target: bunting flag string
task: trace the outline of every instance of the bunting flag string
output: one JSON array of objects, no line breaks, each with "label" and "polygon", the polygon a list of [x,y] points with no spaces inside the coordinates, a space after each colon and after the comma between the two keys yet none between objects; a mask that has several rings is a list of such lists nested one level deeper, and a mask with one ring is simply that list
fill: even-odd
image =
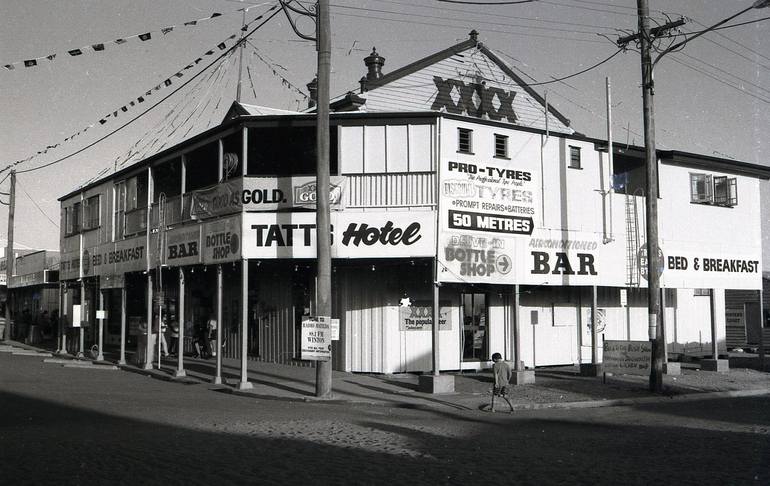
[{"label": "bunting flag string", "polygon": [[[172,78],[183,78],[185,68],[166,78],[164,82],[145,92],[133,100],[100,118],[97,123],[104,125],[112,119],[117,118],[120,114],[129,112],[129,108],[139,105],[144,102],[146,98],[158,91],[173,84]],[[61,145],[63,141],[55,144],[49,145],[26,158],[12,163],[15,165],[27,162]],[[208,50],[203,56],[210,56],[217,52],[227,50],[227,43],[238,37],[238,34],[232,34],[217,45],[217,51],[213,50]],[[63,142],[68,142],[78,137],[96,125],[93,123],[75,133],[65,138]],[[203,58],[197,58],[195,63],[200,62]]]},{"label": "bunting flag string", "polygon": [[[286,69],[274,62],[270,62],[262,56],[257,48],[254,44],[247,40],[247,42],[253,49],[253,54],[271,70],[272,74],[280,79],[283,86],[301,95],[304,99],[308,99],[308,95],[299,88],[297,87],[275,69]],[[250,71],[248,76],[251,77]]]},{"label": "bunting flag string", "polygon": [[[153,34],[165,36],[179,27],[178,25],[171,25],[162,28],[157,31],[150,31],[115,39],[114,41],[104,42],[100,42],[65,51],[71,57],[77,57],[92,52],[101,52],[106,50],[107,46],[113,45],[120,45],[128,43],[131,39],[138,39],[143,42],[153,39]],[[12,71],[19,67],[31,68],[39,65],[43,60],[54,61],[57,57],[57,53],[52,53],[47,55],[34,58],[7,63],[2,65],[5,70]],[[224,15],[228,15],[243,12],[248,12],[249,10],[266,4],[268,2],[257,5],[252,5],[238,9],[232,12],[225,14],[214,12],[210,16],[190,21],[184,22],[182,26],[190,27],[195,26],[200,22],[204,22]],[[196,63],[200,61],[199,58]]]}]

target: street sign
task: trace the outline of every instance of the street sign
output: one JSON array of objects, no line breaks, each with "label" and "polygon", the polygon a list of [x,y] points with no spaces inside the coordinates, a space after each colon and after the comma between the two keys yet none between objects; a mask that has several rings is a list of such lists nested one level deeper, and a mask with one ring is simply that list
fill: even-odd
[{"label": "street sign", "polygon": [[104,310],[97,310],[96,313],[96,318],[99,319],[105,319],[107,318],[106,311]]},{"label": "street sign", "polygon": [[72,322],[71,326],[74,327],[81,327],[81,305],[75,303],[72,307]]},{"label": "street sign", "polygon": [[332,332],[330,318],[326,317],[321,318],[308,316],[302,319],[301,340],[301,359],[306,360],[326,361],[331,360]]}]

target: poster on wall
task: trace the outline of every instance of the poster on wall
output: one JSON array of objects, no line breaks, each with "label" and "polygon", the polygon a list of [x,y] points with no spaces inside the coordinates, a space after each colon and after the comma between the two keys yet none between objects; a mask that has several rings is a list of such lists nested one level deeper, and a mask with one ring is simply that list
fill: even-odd
[{"label": "poster on wall", "polygon": [[[433,304],[432,300],[415,300],[399,307],[399,330],[404,331],[431,331],[433,324]],[[439,331],[452,330],[452,322],[451,318],[452,312],[451,302],[447,300],[441,300],[439,303]]]},{"label": "poster on wall", "polygon": [[331,359],[332,333],[331,318],[327,317],[320,318],[307,316],[303,318],[301,325],[301,360],[327,361]]},{"label": "poster on wall", "polygon": [[[376,258],[433,257],[435,245],[435,224],[433,213],[426,211],[382,211],[378,212],[335,212],[331,214],[331,252],[333,258]],[[244,213],[243,218],[243,257],[248,258],[316,258],[316,214],[312,212],[281,213]]]},{"label": "poster on wall", "polygon": [[605,340],[603,347],[603,371],[607,373],[649,375],[650,372],[652,345],[651,341],[635,341]]}]

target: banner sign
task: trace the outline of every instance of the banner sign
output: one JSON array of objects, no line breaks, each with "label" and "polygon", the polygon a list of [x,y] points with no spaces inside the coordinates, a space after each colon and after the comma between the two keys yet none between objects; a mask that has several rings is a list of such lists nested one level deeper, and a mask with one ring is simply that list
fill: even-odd
[{"label": "banner sign", "polygon": [[[381,211],[377,212],[336,212],[331,214],[331,252],[333,258],[365,258],[430,257],[434,255],[435,225],[433,213],[428,211]],[[248,258],[274,259],[279,258],[316,258],[316,214],[312,212],[287,213],[244,213],[243,218],[243,257]]]},{"label": "banner sign", "polygon": [[204,264],[213,264],[240,260],[241,256],[241,216],[234,216],[229,218],[219,219],[215,221],[208,222],[203,225],[202,242],[202,258]]},{"label": "banner sign", "polygon": [[652,345],[650,341],[635,341],[605,340],[603,348],[603,371],[608,373],[650,375]]},{"label": "banner sign", "polygon": [[[316,178],[311,176],[297,176],[293,177],[244,177],[243,182],[243,188],[241,200],[244,211],[274,211],[286,209],[299,208],[315,209],[316,197]],[[343,193],[346,177],[332,176],[329,191],[330,198],[329,200],[331,209],[341,209],[343,200]]]},{"label": "banner sign", "polygon": [[[409,306],[399,306],[399,330],[404,331],[428,331],[432,329],[433,323],[433,300],[414,300]],[[452,307],[450,301],[441,300],[439,303],[439,331],[452,330]]]},{"label": "banner sign", "polygon": [[216,216],[235,213],[242,210],[241,198],[242,186],[242,178],[222,182],[209,188],[193,191],[191,194],[190,217],[194,219],[199,218],[210,218]]},{"label": "banner sign", "polygon": [[308,360],[327,361],[331,359],[332,337],[331,319],[328,317],[319,318],[313,317],[303,317],[301,332],[301,360]]},{"label": "banner sign", "polygon": [[113,243],[108,243],[88,248],[83,251],[82,268],[83,277],[98,276],[110,276],[121,275],[127,272],[142,271],[146,270],[147,261],[145,235],[120,241]]}]

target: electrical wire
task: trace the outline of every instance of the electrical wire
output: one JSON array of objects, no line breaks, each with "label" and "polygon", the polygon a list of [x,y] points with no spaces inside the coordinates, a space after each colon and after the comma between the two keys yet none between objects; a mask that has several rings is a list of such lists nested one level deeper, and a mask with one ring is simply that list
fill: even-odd
[{"label": "electrical wire", "polygon": [[57,230],[60,228],[58,224],[53,221],[40,207],[37,203],[26,191],[19,183],[18,178],[16,181],[16,185],[27,197],[40,212],[42,214],[49,220],[49,222],[57,228]]},{"label": "electrical wire", "polygon": [[[200,71],[170,93],[138,115],[124,124],[93,142],[78,150],[68,155],[37,167],[17,171],[17,173],[26,173],[52,166],[70,158],[90,148],[128,126],[175,94],[191,82],[217,62],[236,48],[240,46],[241,43],[269,21],[282,12],[279,8],[256,27],[244,35],[243,39],[238,41]],[[275,10],[276,6],[270,9]]]},{"label": "electrical wire", "polygon": [[494,6],[495,5],[510,5],[528,3],[532,2],[537,0],[515,0],[511,1],[491,2],[482,1],[458,0],[437,0],[438,2],[459,4],[478,5]]},{"label": "electrical wire", "polygon": [[[335,12],[334,15],[339,16],[372,20],[373,19],[391,22],[398,22],[411,24],[428,26],[447,27],[455,29],[467,29],[463,26],[447,24],[445,23],[425,22],[403,19],[396,19],[367,15],[360,15],[345,13]],[[538,34],[514,32],[492,29],[487,29],[487,31],[497,33],[508,35],[532,37],[544,38],[560,40],[564,40],[572,42],[579,42],[605,44],[604,41],[586,39],[555,36],[551,36],[543,34]],[[458,23],[463,20],[457,19]]]},{"label": "electrical wire", "polygon": [[[412,13],[408,13],[401,11],[396,11],[349,6],[345,5],[333,4],[333,7],[353,10],[396,15],[405,15],[411,17],[442,20],[447,21],[460,21],[467,22],[469,19],[459,19],[448,17],[432,15]],[[557,32],[565,32],[579,34],[585,34],[596,35],[597,31],[590,31],[571,29],[563,29],[547,27],[516,24],[508,22],[474,21],[482,24],[489,25],[516,27],[528,29],[543,30]],[[613,29],[612,33],[615,33]]]},{"label": "electrical wire", "polygon": [[762,97],[753,93],[747,91],[719,77],[700,68],[691,65],[679,59],[672,57],[675,62],[712,79],[739,92],[763,102],[770,104],[770,99]]}]

